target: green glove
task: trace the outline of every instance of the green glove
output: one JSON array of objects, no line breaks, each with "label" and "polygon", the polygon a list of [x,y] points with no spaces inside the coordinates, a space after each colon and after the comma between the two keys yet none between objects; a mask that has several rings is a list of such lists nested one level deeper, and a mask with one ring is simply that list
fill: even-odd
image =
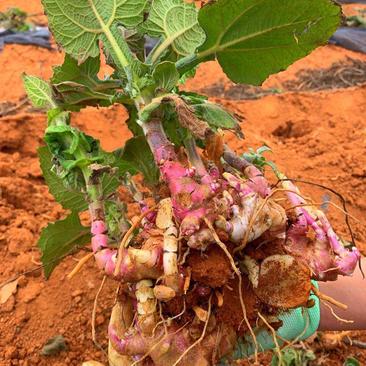
[{"label": "green glove", "polygon": [[[320,321],[320,305],[319,300],[313,293],[309,296],[314,302],[314,306],[310,308],[301,307],[282,313],[278,318],[284,323],[277,331],[278,336],[277,341],[280,346],[285,342],[280,339],[282,338],[289,341],[296,340],[303,340],[309,337],[317,331]],[[255,348],[253,341],[250,335],[247,335],[238,339],[236,347],[231,356],[221,360],[218,365],[221,366],[230,365],[230,360],[234,360],[246,358],[254,354]],[[260,328],[259,330],[255,330],[259,351],[260,352],[275,348],[275,345],[272,334],[267,330]],[[313,284],[318,287],[317,283],[313,280]]]}]

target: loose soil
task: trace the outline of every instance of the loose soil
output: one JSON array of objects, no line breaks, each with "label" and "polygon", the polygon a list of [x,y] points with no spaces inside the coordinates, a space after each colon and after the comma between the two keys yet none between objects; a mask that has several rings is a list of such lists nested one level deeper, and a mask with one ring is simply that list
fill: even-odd
[{"label": "loose soil", "polygon": [[258,87],[244,84],[235,84],[228,81],[227,83],[215,83],[202,89],[201,92],[209,96],[219,96],[222,98],[234,100],[258,99],[268,95],[287,92],[310,91],[316,91],[332,89],[341,89],[366,84],[366,62],[348,57],[333,63],[329,68],[305,69],[300,69],[296,74],[296,79],[287,80],[282,83],[283,89]]},{"label": "loose soil", "polygon": [[[91,315],[95,296],[103,277],[92,261],[88,262],[79,274],[69,281],[66,276],[85,253],[80,253],[64,260],[56,269],[48,281],[44,280],[39,264],[40,256],[36,244],[41,229],[49,222],[63,217],[65,213],[49,194],[41,174],[36,154],[36,148],[42,145],[42,137],[46,122],[43,114],[33,110],[28,104],[17,106],[25,95],[21,82],[21,73],[25,72],[46,78],[51,75],[52,66],[61,62],[62,54],[56,50],[50,51],[30,46],[7,45],[0,55],[0,104],[0,224],[0,253],[2,260],[0,271],[0,284],[24,273],[19,279],[17,291],[0,308],[0,366],[30,366],[34,365],[75,366],[92,358],[106,363],[104,355],[91,341]],[[247,138],[239,142],[232,134],[226,134],[226,140],[234,148],[241,151],[267,144],[274,152],[269,156],[290,177],[320,184],[338,191],[346,200],[351,214],[363,222],[351,221],[358,247],[366,254],[366,228],[364,224],[366,211],[366,85],[345,88],[306,92],[285,92],[263,96],[254,100],[230,100],[222,97],[222,93],[212,94],[212,100],[220,103],[243,118],[242,129]],[[106,109],[87,108],[74,116],[73,123],[100,139],[105,150],[113,150],[131,136],[124,123],[128,113],[120,106]],[[304,59],[291,66],[288,70],[270,78],[263,86],[268,89],[285,90],[283,85],[297,78],[296,74],[302,69],[326,69],[336,62],[346,62],[348,57],[366,63],[366,56],[332,46],[320,48]],[[366,353],[355,347],[340,345],[335,336],[321,335],[308,342],[303,346],[313,349],[318,356],[313,365],[342,365],[347,356],[356,356],[362,365],[366,363]],[[108,320],[115,296],[116,283],[107,280],[97,307],[96,328],[99,343],[105,347]],[[195,78],[187,83],[186,89],[197,91],[217,85],[227,86],[229,82],[216,63],[211,62],[200,67]],[[40,356],[40,351],[48,339],[61,333],[67,341],[68,350],[51,357]],[[31,13],[42,13],[39,0],[1,0],[0,12],[11,6],[17,6]],[[318,202],[330,197],[334,203],[339,201],[329,191],[306,184],[299,183],[304,192]],[[349,237],[343,214],[329,206],[329,215],[340,234]],[[228,307],[235,301],[235,294],[226,294]],[[350,335],[359,340],[366,340],[366,332]],[[267,353],[261,357],[263,365],[268,365],[271,356]],[[19,107],[10,112],[5,109]],[[37,15],[44,23],[44,17]]]}]

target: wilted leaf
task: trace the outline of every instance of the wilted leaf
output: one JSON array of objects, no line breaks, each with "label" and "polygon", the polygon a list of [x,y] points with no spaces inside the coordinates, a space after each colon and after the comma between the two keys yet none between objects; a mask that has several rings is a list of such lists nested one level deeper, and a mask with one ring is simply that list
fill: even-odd
[{"label": "wilted leaf", "polygon": [[15,294],[17,289],[18,279],[17,279],[13,281],[9,283],[8,283],[0,288],[0,304],[5,304],[10,297],[14,294]]},{"label": "wilted leaf", "polygon": [[91,238],[90,232],[90,228],[81,225],[78,213],[73,212],[63,220],[58,221],[54,223],[50,223],[47,227],[43,229],[39,240],[38,245],[41,250],[42,254],[41,260],[44,267],[44,272],[47,279],[57,265],[66,255],[90,242]]},{"label": "wilted leaf", "polygon": [[223,69],[230,79],[236,82],[258,85],[262,83],[269,75],[283,70],[295,61],[305,56],[316,47],[325,43],[337,28],[340,22],[340,7],[331,1],[326,0],[219,0],[202,8],[199,13],[199,21],[206,34],[206,41],[199,50],[198,59],[212,58],[216,57]]}]

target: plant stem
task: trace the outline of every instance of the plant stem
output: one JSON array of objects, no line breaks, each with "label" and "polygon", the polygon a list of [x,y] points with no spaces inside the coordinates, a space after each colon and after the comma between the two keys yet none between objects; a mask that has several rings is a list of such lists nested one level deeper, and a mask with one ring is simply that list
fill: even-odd
[{"label": "plant stem", "polygon": [[185,145],[189,160],[191,164],[195,167],[198,174],[200,177],[207,175],[207,171],[205,167],[199,154],[198,154],[195,141],[193,137],[189,137],[189,138],[185,140]]},{"label": "plant stem", "polygon": [[175,65],[177,69],[180,74],[181,75],[185,73],[195,67],[199,64],[203,62],[209,61],[215,59],[211,56],[208,56],[204,58],[199,57],[199,54],[195,54],[193,55],[189,55],[178,60]]}]

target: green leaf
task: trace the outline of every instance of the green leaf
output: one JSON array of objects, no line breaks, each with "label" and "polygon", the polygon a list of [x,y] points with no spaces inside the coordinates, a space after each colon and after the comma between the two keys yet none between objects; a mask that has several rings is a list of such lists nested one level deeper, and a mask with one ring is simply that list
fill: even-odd
[{"label": "green leaf", "polygon": [[344,365],[345,366],[360,366],[360,364],[358,360],[356,358],[352,357],[349,357],[345,360]]},{"label": "green leaf", "polygon": [[223,69],[230,79],[236,82],[259,85],[271,74],[278,72],[286,68],[295,61],[305,56],[318,46],[326,43],[339,25],[341,11],[339,6],[329,0],[220,0],[202,8],[199,13],[199,21],[207,36],[206,41],[199,50],[198,58],[203,60],[215,56]]},{"label": "green leaf", "polygon": [[191,105],[205,103],[208,99],[208,97],[204,95],[199,94],[194,92],[184,91],[179,91],[179,95],[189,104]]},{"label": "green leaf", "polygon": [[78,212],[83,211],[87,209],[88,205],[85,199],[85,195],[82,193],[69,187],[65,187],[61,178],[57,174],[52,171],[52,155],[48,148],[44,146],[38,149],[38,154],[43,175],[51,193],[54,197],[56,201],[60,203],[65,209],[69,209]]},{"label": "green leaf", "polygon": [[137,122],[138,118],[138,113],[137,109],[135,105],[127,105],[125,106],[127,109],[129,114],[129,118],[126,122],[129,129],[133,134],[135,136],[142,136],[145,134],[144,133],[141,127]]},{"label": "green leaf", "polygon": [[40,78],[23,74],[23,79],[25,90],[34,107],[41,108],[55,108],[56,105],[53,99],[53,94],[51,86],[45,81]]},{"label": "green leaf", "polygon": [[161,106],[161,101],[159,100],[157,101],[153,101],[147,105],[140,111],[139,116],[139,120],[142,122],[147,122],[151,119],[151,115],[158,110]]},{"label": "green leaf", "polygon": [[112,104],[116,93],[116,89],[121,87],[121,82],[114,80],[100,80],[97,75],[100,68],[100,61],[99,57],[93,58],[89,58],[83,63],[79,65],[77,61],[68,55],[66,54],[63,65],[54,68],[54,74],[51,80],[55,88],[65,104],[81,104],[85,105],[89,104],[97,104],[103,101],[110,102],[106,104]]},{"label": "green leaf", "polygon": [[185,72],[181,75],[179,80],[179,84],[184,84],[190,79],[194,77],[195,77],[198,66],[198,65],[194,67],[193,67],[189,70]]},{"label": "green leaf", "polygon": [[134,27],[143,21],[144,10],[148,2],[147,0],[50,0],[42,0],[44,9],[48,16],[48,21],[57,42],[62,45],[65,51],[81,62],[85,61],[89,57],[95,57],[99,55],[99,48],[98,41],[102,40],[114,57],[115,61],[120,66],[124,67],[129,63],[126,57],[125,51],[121,45],[122,38],[117,29],[118,25],[123,25],[127,27]]},{"label": "green leaf", "polygon": [[81,225],[78,213],[72,212],[67,218],[48,225],[47,227],[43,229],[39,240],[38,245],[41,250],[42,254],[41,260],[44,267],[44,272],[47,279],[48,279],[54,269],[63,258],[79,248],[90,242],[91,238],[90,232],[90,228]]},{"label": "green leaf", "polygon": [[166,92],[170,92],[174,88],[175,88],[180,78],[180,76],[176,68],[175,63],[167,61],[163,62],[156,66],[153,72],[153,77],[157,85],[157,88],[161,90]]},{"label": "green leaf", "polygon": [[179,120],[176,110],[174,106],[170,104],[165,104],[163,107],[163,116],[162,121],[163,127],[170,141],[176,146],[184,146],[184,142],[190,135],[189,131],[181,126]]},{"label": "green leaf", "polygon": [[280,365],[279,359],[277,354],[273,355],[271,362],[271,366],[307,366],[310,365],[310,361],[315,361],[316,357],[313,351],[300,349],[298,350],[290,347],[283,350],[281,350],[282,356],[282,364]]},{"label": "green leaf", "polygon": [[151,36],[156,38],[161,36],[165,39],[158,48],[154,51],[153,61],[155,61],[167,48],[171,46],[175,53],[181,56],[191,55],[205,40],[205,34],[198,23],[197,16],[198,12],[194,4],[188,4],[181,0],[153,0],[148,19],[142,26],[143,30]]},{"label": "green leaf", "polygon": [[141,172],[144,176],[147,183],[152,185],[157,183],[159,178],[159,172],[155,162],[149,146],[144,136],[142,136],[132,138],[127,141],[122,154],[121,159],[125,162],[129,162],[136,172]]},{"label": "green leaf", "polygon": [[192,105],[195,113],[200,119],[204,120],[212,127],[216,129],[218,128],[225,129],[236,130],[240,129],[238,122],[231,114],[226,111],[216,104],[211,103],[209,102],[200,104]]}]

